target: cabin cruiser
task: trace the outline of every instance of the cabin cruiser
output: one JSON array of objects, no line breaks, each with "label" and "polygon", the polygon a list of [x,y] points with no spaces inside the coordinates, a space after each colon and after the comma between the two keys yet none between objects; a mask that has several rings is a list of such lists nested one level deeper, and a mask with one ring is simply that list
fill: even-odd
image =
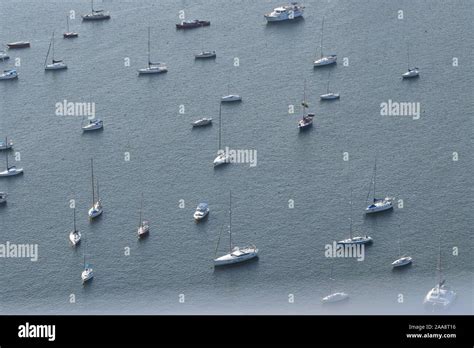
[{"label": "cabin cruiser", "polygon": [[393,207],[393,199],[389,197],[385,197],[387,198],[381,199],[374,198],[373,204],[369,205],[365,210],[366,214],[380,212],[394,208]]},{"label": "cabin cruiser", "polygon": [[7,195],[8,196],[6,192],[0,192],[0,204],[2,203],[6,203],[7,199]]},{"label": "cabin cruiser", "polygon": [[281,6],[276,8],[270,13],[264,15],[265,19],[269,22],[275,22],[296,19],[303,16],[304,10],[304,6],[299,5],[297,2],[294,2],[289,5]]},{"label": "cabin cruiser", "polygon": [[18,74],[15,68],[10,70],[3,70],[5,71],[1,74],[0,75],[0,80],[9,80],[18,78]]},{"label": "cabin cruiser", "polygon": [[324,56],[314,61],[313,65],[316,67],[324,66],[337,63],[337,55],[327,55],[329,56]]},{"label": "cabin cruiser", "polygon": [[230,253],[214,259],[214,266],[221,266],[233,264],[246,261],[258,257],[258,250],[254,245],[240,248],[235,246]]},{"label": "cabin cruiser", "polygon": [[315,114],[309,113],[300,120],[299,119],[298,126],[299,130],[302,131],[307,129],[311,127],[313,123],[313,119],[314,115]]},{"label": "cabin cruiser", "polygon": [[215,58],[216,58],[216,52],[214,51],[203,51],[195,55],[195,59]]},{"label": "cabin cruiser", "polygon": [[111,18],[109,12],[105,12],[104,10],[92,10],[92,12],[88,14],[82,15],[82,20],[84,21],[103,20],[107,20]]},{"label": "cabin cruiser", "polygon": [[67,69],[67,65],[61,60],[53,60],[51,64],[47,64],[45,67],[45,70],[58,70]]},{"label": "cabin cruiser", "polygon": [[179,29],[188,29],[201,27],[210,25],[210,21],[199,20],[195,19],[196,20],[185,20],[178,24],[176,24],[176,28]]},{"label": "cabin cruiser", "polygon": [[7,142],[0,140],[0,150],[8,150],[13,148],[13,141],[11,140],[7,141],[9,140],[5,141]]},{"label": "cabin cruiser", "polygon": [[221,102],[233,102],[240,101],[242,100],[241,96],[232,94],[231,94],[221,97]]},{"label": "cabin cruiser", "polygon": [[100,198],[99,200],[95,202],[93,206],[89,209],[88,214],[88,216],[92,219],[97,217],[102,214],[103,210],[103,209]]},{"label": "cabin cruiser", "polygon": [[209,125],[213,124],[212,123],[212,118],[201,118],[201,119],[194,121],[192,124],[193,127],[201,127]]},{"label": "cabin cruiser", "polygon": [[353,244],[369,244],[373,242],[373,241],[372,237],[365,235],[367,236],[357,236],[345,239],[337,242],[338,245]]},{"label": "cabin cruiser", "polygon": [[195,212],[193,216],[194,216],[195,221],[198,222],[202,220],[208,216],[209,212],[209,208],[207,203],[200,203],[197,207]]},{"label": "cabin cruiser", "polygon": [[429,291],[425,297],[424,302],[423,302],[426,306],[437,307],[445,308],[452,304],[456,297],[456,292],[449,287],[445,283],[445,279],[444,281],[439,282],[436,286]]},{"label": "cabin cruiser", "polygon": [[419,75],[419,69],[415,67],[416,68],[409,68],[408,71],[403,74],[402,75],[403,78],[409,78],[418,77]]},{"label": "cabin cruiser", "polygon": [[403,256],[401,257],[393,262],[392,261],[392,265],[394,268],[401,267],[408,265],[412,263],[412,257],[408,256]]},{"label": "cabin cruiser", "polygon": [[322,303],[333,303],[338,302],[349,299],[349,295],[343,292],[337,292],[332,294],[331,294],[322,298]]},{"label": "cabin cruiser", "polygon": [[12,49],[21,48],[26,48],[30,47],[30,42],[26,41],[19,41],[17,42],[7,43],[8,48]]},{"label": "cabin cruiser", "polygon": [[337,93],[330,92],[322,95],[320,95],[321,100],[330,100],[339,99],[340,97],[341,96]]},{"label": "cabin cruiser", "polygon": [[69,235],[69,239],[72,245],[75,246],[79,244],[81,240],[81,233],[78,231],[71,231]]},{"label": "cabin cruiser", "polygon": [[152,63],[150,61],[148,67],[139,69],[138,70],[139,75],[146,74],[154,74],[165,73],[168,71],[167,66],[163,63]]},{"label": "cabin cruiser", "polygon": [[91,268],[92,267],[86,266],[81,274],[81,277],[83,284],[92,279],[94,275],[93,273],[93,269]]},{"label": "cabin cruiser", "polygon": [[89,123],[86,125],[82,127],[83,131],[89,131],[98,130],[103,128],[103,121],[99,119],[97,120],[89,120]]},{"label": "cabin cruiser", "polygon": [[0,61],[8,60],[10,58],[5,52],[1,51],[0,52]]}]

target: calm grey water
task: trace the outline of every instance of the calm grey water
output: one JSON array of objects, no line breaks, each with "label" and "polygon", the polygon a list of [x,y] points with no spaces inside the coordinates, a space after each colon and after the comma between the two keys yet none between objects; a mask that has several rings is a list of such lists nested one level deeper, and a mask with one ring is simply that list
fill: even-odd
[{"label": "calm grey water", "polygon": [[[1,1],[0,43],[30,39],[32,48],[9,52],[13,59],[0,64],[2,69],[13,66],[15,57],[21,58],[19,81],[0,83],[0,135],[13,137],[25,175],[0,181],[0,189],[10,193],[8,204],[0,208],[0,242],[39,244],[39,260],[0,258],[0,312],[5,313],[344,313],[424,313],[422,299],[435,284],[439,235],[442,241],[443,274],[459,295],[449,313],[473,313],[472,162],[473,3],[469,1],[407,1],[343,0],[307,1],[304,21],[267,25],[262,15],[278,5],[281,1],[153,0],[96,2],[96,6],[111,11],[112,20],[98,23],[81,23],[78,15],[90,11],[90,1]],[[189,122],[201,117],[218,118],[219,98],[226,93],[228,85],[245,100],[238,105],[223,105],[223,144],[235,149],[257,149],[258,165],[232,164],[216,170],[211,166],[217,150],[218,122],[206,129],[192,130]],[[233,196],[233,239],[236,244],[255,243],[260,250],[260,260],[224,270],[214,270],[212,264],[221,225],[227,224],[229,189]],[[349,236],[350,188],[353,192],[354,233],[370,234],[375,240],[362,263],[350,258],[331,260],[324,257],[324,245]],[[55,103],[64,101],[96,103],[96,115],[105,121],[103,133],[81,134],[81,116],[55,116]],[[377,193],[403,199],[405,207],[377,216],[364,217],[363,211],[377,154]],[[75,250],[68,245],[68,234],[73,225],[69,199],[77,200],[78,226],[87,242],[87,256],[95,271],[94,282],[83,288],[80,278],[84,244]],[[94,157],[105,211],[102,217],[90,224],[86,216],[91,198],[89,158]],[[380,104],[389,100],[421,103],[421,118],[380,116]],[[170,71],[166,75],[138,77],[136,71],[146,63],[147,25],[152,27],[152,60],[166,62]],[[305,79],[310,110],[316,113],[314,129],[301,135],[296,128]],[[325,19],[325,52],[338,54],[338,66],[316,70],[311,65],[318,51],[323,15]],[[44,73],[43,66],[52,31],[56,31],[56,54],[69,65],[68,71]],[[333,290],[346,291],[352,299],[337,307],[322,307],[319,299],[329,293],[331,262],[333,266]],[[173,28],[182,9],[188,18],[211,19],[212,26],[183,32]],[[402,225],[402,250],[415,258],[413,266],[396,273],[389,264],[398,256],[398,224]],[[145,192],[145,217],[151,221],[151,233],[147,241],[136,241],[141,192]],[[413,82],[400,80],[407,64],[407,41],[410,45],[411,61],[421,69],[421,77]],[[194,224],[192,214],[199,201],[208,201],[212,213],[206,223]],[[70,22],[71,30],[79,32],[79,39],[64,41],[65,14],[74,9],[78,17]],[[340,102],[320,103],[319,97],[325,90],[330,70],[331,88],[341,94]],[[193,54],[203,49],[217,50],[216,61],[194,61]],[[225,252],[229,236],[223,233],[219,253]],[[296,114],[288,114],[288,105],[297,105]],[[405,20],[396,19],[399,9],[404,10]],[[350,162],[343,162],[343,152],[349,152]],[[459,59],[459,66],[452,67],[453,56]],[[404,294],[404,303],[397,303],[398,294]],[[130,152],[130,161],[124,161],[124,152]],[[294,304],[288,302],[289,293],[295,296]],[[453,152],[459,153],[459,161],[453,161]],[[459,248],[459,256],[453,256],[453,247]],[[287,206],[294,199],[294,210]],[[73,293],[77,302],[68,301]],[[236,57],[241,66],[233,66]]]}]

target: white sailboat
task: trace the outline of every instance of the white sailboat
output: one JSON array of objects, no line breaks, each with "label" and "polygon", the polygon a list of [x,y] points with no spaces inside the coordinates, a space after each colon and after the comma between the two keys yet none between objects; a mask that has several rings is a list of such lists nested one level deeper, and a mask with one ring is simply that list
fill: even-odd
[{"label": "white sailboat", "polygon": [[221,110],[222,108],[220,104],[219,109],[219,123],[218,148],[218,152],[217,156],[214,160],[213,163],[215,168],[216,167],[225,164],[230,163],[230,156],[222,149],[221,142],[221,137],[222,119]]},{"label": "white sailboat", "polygon": [[82,283],[84,284],[91,280],[94,276],[93,268],[88,264],[86,262],[86,244],[85,242],[84,249],[84,261],[83,270],[81,274]]},{"label": "white sailboat", "polygon": [[439,241],[439,250],[437,270],[438,274],[438,282],[426,295],[423,302],[425,306],[430,307],[433,309],[439,308],[443,309],[449,307],[453,303],[456,298],[457,294],[450,286],[446,285],[446,280],[442,278],[441,257],[441,235]]},{"label": "white sailboat", "polygon": [[143,203],[144,197],[142,192],[141,206],[140,209],[140,215],[139,224],[137,232],[138,234],[138,238],[142,238],[148,235],[149,233],[149,223],[147,220],[143,220],[142,217],[143,207]]},{"label": "white sailboat", "polygon": [[[376,166],[377,162],[377,159],[375,159],[373,178],[372,182],[373,184],[373,202],[366,207],[365,212],[367,214],[380,212],[385,211],[391,209],[393,209],[393,198],[390,197],[386,197],[382,199],[378,198],[376,198],[375,189],[376,191],[376,172],[377,168]],[[367,199],[370,194],[370,189],[368,194]]]},{"label": "white sailboat", "polygon": [[91,157],[91,166],[92,188],[92,207],[88,210],[88,215],[90,219],[94,219],[102,214],[103,210],[102,204],[99,195],[99,183],[97,180],[97,199],[96,201],[95,194],[95,186],[94,177],[93,164],[93,160]]},{"label": "white sailboat", "polygon": [[69,28],[69,15],[66,16],[67,22],[67,28],[66,32],[63,33],[63,38],[74,38],[78,37],[78,33],[76,32],[71,32]]},{"label": "white sailboat", "polygon": [[151,62],[150,40],[150,27],[148,27],[148,66],[145,68],[138,69],[138,75],[153,74],[166,73],[168,70],[166,64],[160,62],[156,63]]},{"label": "white sailboat", "polygon": [[323,304],[339,302],[346,300],[350,297],[349,296],[348,294],[344,292],[332,292],[332,282],[334,281],[333,276],[333,266],[331,263],[331,271],[329,281],[330,279],[330,288],[329,295],[325,296],[321,300]]},{"label": "white sailboat", "polygon": [[7,69],[9,70],[4,70],[3,73],[0,74],[0,80],[10,80],[17,79],[19,75],[16,69]]},{"label": "white sailboat", "polygon": [[413,260],[412,257],[405,255],[402,256],[401,251],[401,231],[400,224],[398,225],[399,229],[398,248],[399,248],[398,259],[394,261],[393,261],[391,265],[395,268],[406,266],[412,263]]},{"label": "white sailboat", "polygon": [[83,132],[94,131],[100,130],[103,129],[103,121],[100,119],[92,119],[94,120],[89,120],[89,122],[85,125],[81,127],[83,131]]},{"label": "white sailboat", "polygon": [[320,95],[321,100],[332,100],[339,99],[340,97],[340,95],[338,93],[330,92],[329,88],[330,80],[330,73],[329,71],[328,77],[327,88],[327,92],[324,94]]},{"label": "white sailboat", "polygon": [[221,98],[221,102],[224,103],[233,102],[242,101],[242,97],[240,95],[236,94],[231,94],[230,92],[230,88],[228,85],[228,94],[222,97]]},{"label": "white sailboat", "polygon": [[369,244],[373,242],[373,238],[367,235],[363,236],[353,236],[352,229],[352,223],[353,225],[352,216],[352,190],[351,188],[350,209],[350,219],[349,217],[350,223],[350,238],[342,240],[337,242],[337,244],[343,244],[341,245],[350,244]]},{"label": "white sailboat", "polygon": [[[46,55],[44,66],[45,66],[45,70],[60,70],[67,69],[67,65],[61,60],[55,60],[55,44],[54,33],[53,31],[51,42],[50,40],[50,45],[48,49],[47,56]],[[47,62],[51,48],[52,48],[52,62],[48,65]]]},{"label": "white sailboat", "polygon": [[301,132],[302,131],[306,130],[312,127],[313,123],[313,119],[315,115],[311,113],[306,114],[306,110],[309,106],[306,101],[306,81],[305,79],[304,86],[304,95],[303,100],[301,104],[302,108],[302,117],[298,122],[298,128]]},{"label": "white sailboat", "polygon": [[74,221],[73,225],[73,229],[70,233],[69,235],[69,239],[72,245],[75,246],[79,244],[81,240],[81,234],[78,229],[77,231],[76,224],[76,210],[77,209],[73,208],[73,217]]},{"label": "white sailboat", "polygon": [[407,79],[405,78],[410,78],[419,77],[419,69],[416,67],[410,67],[410,62],[409,47],[407,43],[407,72],[406,72],[402,74],[402,78]]},{"label": "white sailboat", "polygon": [[324,27],[324,18],[323,16],[322,23],[321,36],[320,47],[320,51],[321,53],[320,58],[316,59],[313,63],[314,67],[320,67],[329,65],[334,64],[336,64],[337,60],[337,55],[330,55],[324,56],[323,51],[323,47]]},{"label": "white sailboat", "polygon": [[258,257],[258,249],[253,245],[242,247],[234,246],[233,248],[232,241],[232,231],[231,226],[232,222],[231,203],[231,194],[230,192],[229,217],[229,253],[214,259],[214,266],[222,266],[239,263],[250,260],[254,258]]},{"label": "white sailboat", "polygon": [[18,168],[15,166],[10,166],[8,160],[8,154],[7,152],[5,157],[6,159],[6,169],[2,171],[0,171],[0,177],[6,177],[15,176],[23,173],[23,168]]}]

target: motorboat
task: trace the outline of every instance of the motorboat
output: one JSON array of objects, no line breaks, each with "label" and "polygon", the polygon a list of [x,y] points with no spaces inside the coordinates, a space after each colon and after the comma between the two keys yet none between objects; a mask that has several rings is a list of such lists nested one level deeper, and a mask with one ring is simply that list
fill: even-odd
[{"label": "motorboat", "polygon": [[273,11],[269,13],[264,15],[265,19],[269,22],[277,22],[281,21],[292,20],[302,17],[304,12],[304,6],[299,5],[297,2],[292,2],[291,4],[277,7],[273,9]]},{"label": "motorboat", "polygon": [[221,102],[225,103],[226,102],[235,102],[243,100],[241,99],[243,98],[239,95],[234,94],[231,94],[221,97]]},{"label": "motorboat", "polygon": [[98,130],[103,128],[103,121],[99,119],[95,120],[89,120],[89,123],[86,125],[82,127],[83,131],[91,131]]},{"label": "motorboat", "polygon": [[403,78],[410,78],[419,77],[419,69],[415,67],[414,68],[410,68],[404,73],[402,75]]},{"label": "motorboat", "polygon": [[30,42],[26,41],[17,41],[19,42],[15,42],[7,43],[8,48],[11,49],[26,48],[30,47]]},{"label": "motorboat", "polygon": [[322,303],[331,303],[340,302],[349,299],[349,295],[347,293],[341,292],[336,292],[322,298]]},{"label": "motorboat", "polygon": [[209,208],[207,203],[200,203],[197,207],[195,212],[193,216],[196,222],[198,222],[202,220],[208,216],[209,212]]},{"label": "motorboat", "polygon": [[192,124],[193,127],[200,127],[207,126],[212,124],[212,118],[201,118],[201,119],[194,121]]},{"label": "motorboat", "polygon": [[369,244],[373,242],[373,241],[372,237],[365,235],[367,236],[357,236],[345,239],[337,242],[337,244],[341,245],[350,244]]},{"label": "motorboat", "polygon": [[203,20],[199,20],[195,19],[196,20],[185,20],[180,23],[176,24],[176,29],[189,29],[201,27],[208,26],[210,25],[210,21]]},{"label": "motorboat", "polygon": [[8,202],[7,201],[7,196],[8,196],[6,192],[0,192],[0,204]]},{"label": "motorboat", "polygon": [[205,59],[216,58],[216,51],[202,51],[202,52],[195,54],[195,59]]},{"label": "motorboat", "polygon": [[9,70],[4,70],[2,74],[0,74],[0,80],[10,80],[18,78],[18,74],[16,69],[11,69]]}]

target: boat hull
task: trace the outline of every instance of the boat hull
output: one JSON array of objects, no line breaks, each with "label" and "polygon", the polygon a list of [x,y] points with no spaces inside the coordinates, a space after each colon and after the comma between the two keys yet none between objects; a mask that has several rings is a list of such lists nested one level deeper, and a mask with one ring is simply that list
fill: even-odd
[{"label": "boat hull", "polygon": [[18,175],[23,174],[23,169],[21,168],[13,170],[5,170],[1,172],[0,173],[0,177],[9,177]]},{"label": "boat hull", "polygon": [[9,49],[15,49],[26,48],[30,47],[30,43],[28,42],[16,42],[14,43],[8,43],[7,45]]},{"label": "boat hull", "polygon": [[339,94],[327,93],[329,94],[326,94],[320,95],[320,99],[323,100],[333,100],[338,99],[340,98]]},{"label": "boat hull", "polygon": [[45,66],[45,70],[49,71],[56,70],[62,70],[67,69],[67,65],[63,63],[62,64],[58,63],[52,63],[54,64],[49,64]]},{"label": "boat hull", "polygon": [[69,32],[67,33],[63,33],[63,38],[76,38],[80,35],[77,33],[73,32]]},{"label": "boat hull", "polygon": [[158,74],[165,73],[169,70],[168,69],[164,67],[160,67],[158,68],[148,68],[138,69],[138,73],[139,75],[143,75]]},{"label": "boat hull", "polygon": [[340,293],[334,293],[329,295],[325,297],[321,300],[323,304],[334,303],[344,301],[349,299],[349,298],[348,294],[342,292]]}]

